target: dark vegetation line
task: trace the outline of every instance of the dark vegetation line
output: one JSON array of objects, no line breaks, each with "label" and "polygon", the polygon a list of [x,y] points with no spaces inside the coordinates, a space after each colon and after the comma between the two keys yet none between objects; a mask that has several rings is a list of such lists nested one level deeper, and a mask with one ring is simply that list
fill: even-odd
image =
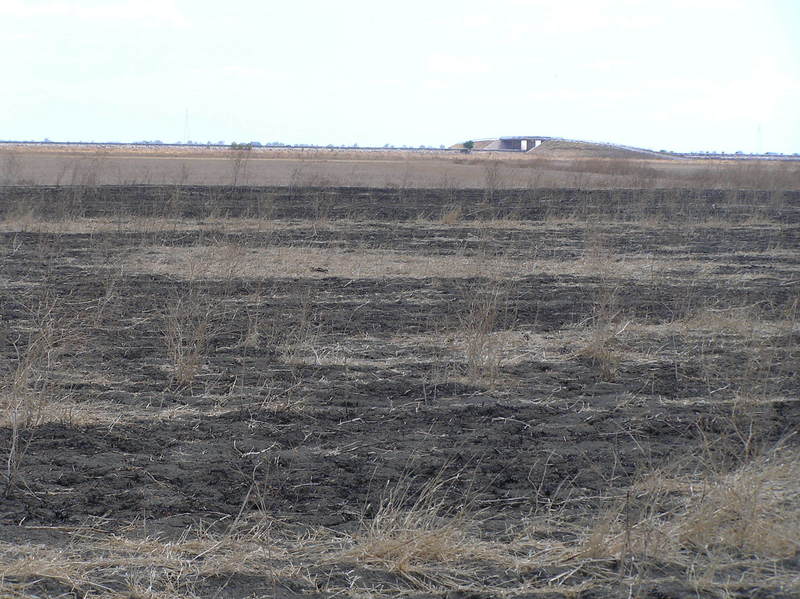
[{"label": "dark vegetation line", "polygon": [[[656,156],[705,160],[759,160],[782,161],[800,161],[800,153],[791,154],[773,153],[758,154],[738,153],[708,153],[657,151],[629,146],[602,142],[582,142],[558,138],[548,138],[554,140],[581,143],[589,143],[606,147],[646,153]],[[251,147],[251,149],[302,149],[358,151],[418,152],[455,154],[464,153],[520,153],[520,151],[499,149],[487,150],[474,148],[468,151],[456,148],[359,146],[296,144],[265,144]],[[244,149],[252,143],[233,144],[203,143],[154,143],[132,142],[73,142],[0,140],[0,144],[52,146],[68,145],[73,146],[124,146],[170,148],[185,148]]]}]

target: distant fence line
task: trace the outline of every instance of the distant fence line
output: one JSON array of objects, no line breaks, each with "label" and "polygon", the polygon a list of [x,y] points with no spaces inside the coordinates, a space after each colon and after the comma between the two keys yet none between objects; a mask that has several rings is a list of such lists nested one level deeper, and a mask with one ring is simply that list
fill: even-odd
[{"label": "distant fence line", "polygon": [[[375,152],[379,151],[405,153],[411,152],[432,153],[507,153],[518,154],[527,152],[513,149],[471,149],[419,147],[348,146],[328,145],[324,146],[300,144],[274,145],[265,144],[251,146],[252,149],[275,150],[337,150]],[[650,154],[657,157],[708,160],[751,160],[796,161],[800,160],[800,154],[745,154],[674,152],[663,152],[623,145],[597,142],[583,142],[558,138],[549,138],[555,141],[573,141],[577,143],[590,143],[604,148],[625,150]],[[225,144],[181,143],[104,142],[72,142],[0,140],[0,144],[10,145],[71,146],[129,146],[147,148],[201,148],[221,150],[236,149],[246,149],[250,142]]]}]

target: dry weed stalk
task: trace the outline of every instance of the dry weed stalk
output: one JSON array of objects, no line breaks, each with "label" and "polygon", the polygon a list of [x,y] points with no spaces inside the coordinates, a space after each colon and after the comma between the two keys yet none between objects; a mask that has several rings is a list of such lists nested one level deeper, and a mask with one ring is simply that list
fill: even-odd
[{"label": "dry weed stalk", "polygon": [[487,161],[484,165],[484,198],[486,201],[490,201],[494,200],[497,191],[501,186],[502,183],[500,174],[501,164],[500,160],[494,159]]},{"label": "dry weed stalk", "polygon": [[0,407],[2,411],[2,424],[10,426],[11,433],[5,472],[5,495],[9,494],[15,486],[20,466],[32,437],[23,440],[24,432],[37,426],[47,418],[47,408],[55,401],[55,394],[49,374],[64,346],[67,334],[55,317],[55,300],[46,299],[32,312],[33,328],[29,331],[27,344],[22,349],[16,342],[12,342],[16,351],[16,366],[0,383]]},{"label": "dry weed stalk", "polygon": [[[798,307],[800,300],[796,297],[784,307],[775,307],[761,302],[754,304],[721,308],[708,307],[694,311],[689,316],[674,323],[684,334],[697,337],[701,334],[698,360],[701,376],[710,393],[725,391],[734,397],[734,407],[751,408],[766,404],[785,393],[786,382],[794,376],[793,364],[798,352],[798,342],[793,332],[798,321]],[[737,367],[732,369],[730,362],[725,360],[735,356]]]},{"label": "dry weed stalk", "polygon": [[229,156],[231,167],[231,184],[234,189],[241,184],[247,184],[247,167],[251,156],[252,148],[252,144],[242,144],[232,143],[229,149],[230,153]]},{"label": "dry weed stalk", "polygon": [[4,152],[0,166],[0,185],[14,185],[20,183],[21,164],[17,153],[13,151],[8,152]]},{"label": "dry weed stalk", "polygon": [[265,338],[266,326],[261,314],[261,307],[263,303],[263,294],[261,288],[258,288],[253,296],[252,301],[248,302],[245,308],[247,323],[247,329],[242,338],[240,344],[241,348],[258,349]]},{"label": "dry weed stalk", "polygon": [[448,225],[454,225],[460,222],[463,216],[463,207],[459,204],[451,204],[444,207],[440,219],[441,224]]},{"label": "dry weed stalk", "polygon": [[[685,572],[687,579],[710,588],[724,588],[729,582],[728,575],[715,576],[714,572],[732,571],[733,575],[750,577],[750,584],[756,585],[766,577],[784,578],[790,571],[784,571],[780,561],[800,554],[800,455],[796,450],[778,449],[751,461],[728,473],[704,475],[703,471],[692,476],[670,478],[660,471],[655,471],[630,488],[624,499],[617,501],[616,506],[605,513],[587,533],[575,557],[586,560],[615,560],[626,576],[638,577],[647,576],[647,569],[655,565],[662,569],[666,564]],[[797,592],[800,588],[796,579],[791,587]],[[698,579],[695,571],[703,573]]]},{"label": "dry weed stalk", "polygon": [[614,341],[625,329],[628,325],[619,322],[620,310],[618,304],[618,287],[613,281],[613,254],[607,246],[605,238],[597,231],[589,229],[587,233],[585,255],[584,260],[587,264],[587,268],[596,273],[599,279],[591,319],[592,328],[589,335],[589,341],[577,354],[587,359],[596,367],[601,378],[606,381],[614,381],[621,359],[613,347]]},{"label": "dry weed stalk", "polygon": [[501,339],[496,330],[498,320],[507,308],[508,289],[496,283],[484,289],[474,289],[466,295],[469,297],[467,311],[460,316],[460,323],[465,335],[465,353],[467,376],[473,381],[478,382],[483,381],[493,385],[499,374],[502,359],[501,352]]},{"label": "dry weed stalk", "polygon": [[401,577],[414,587],[424,589],[453,586],[458,583],[458,565],[473,559],[486,558],[492,552],[488,545],[480,541],[470,533],[470,527],[477,524],[468,499],[460,505],[448,507],[447,496],[458,476],[447,478],[440,472],[419,491],[412,491],[412,480],[405,478],[387,492],[371,521],[362,519],[361,530],[348,540],[349,547],[329,557],[331,561],[353,561],[390,572]]},{"label": "dry weed stalk", "polygon": [[163,334],[167,353],[172,371],[173,380],[181,387],[189,387],[205,365],[209,342],[213,334],[213,319],[216,308],[207,297],[194,290],[176,297],[164,315]]},{"label": "dry weed stalk", "polygon": [[284,341],[283,347],[284,361],[293,362],[298,360],[303,352],[307,350],[314,354],[316,363],[320,363],[319,356],[315,346],[318,334],[316,320],[316,314],[315,297],[309,289],[304,289],[300,294],[298,303],[286,324],[285,328],[281,334]]}]

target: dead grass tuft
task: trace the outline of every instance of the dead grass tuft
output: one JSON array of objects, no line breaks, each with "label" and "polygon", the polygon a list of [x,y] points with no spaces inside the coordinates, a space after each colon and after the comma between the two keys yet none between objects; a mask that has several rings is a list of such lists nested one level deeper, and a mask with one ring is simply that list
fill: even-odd
[{"label": "dead grass tuft", "polygon": [[453,204],[446,206],[443,210],[439,220],[441,224],[448,225],[454,225],[460,222],[463,217],[463,207],[459,204]]},{"label": "dead grass tuft", "polygon": [[205,365],[209,342],[213,332],[213,319],[215,307],[208,297],[196,291],[189,291],[188,293],[178,295],[168,307],[163,320],[163,335],[173,380],[180,387],[190,386]]},{"label": "dead grass tuft", "polygon": [[411,480],[406,478],[389,491],[371,520],[362,520],[361,529],[346,542],[347,546],[341,552],[330,555],[331,562],[350,561],[395,574],[403,578],[415,588],[426,589],[451,586],[456,583],[465,563],[471,559],[487,559],[495,554],[489,544],[481,541],[470,532],[477,522],[468,501],[454,506],[448,499],[450,488],[457,478],[446,479],[439,474],[430,481],[416,494],[412,491]]},{"label": "dead grass tuft", "polygon": [[688,567],[697,560],[751,560],[744,565],[755,566],[759,560],[790,558],[800,552],[800,454],[795,450],[780,450],[746,463],[731,472],[707,477],[686,477],[675,479],[654,472],[632,488],[625,499],[599,519],[582,544],[580,555],[587,558],[637,559],[642,563],[654,558]]},{"label": "dead grass tuft", "polygon": [[472,382],[486,382],[490,385],[494,384],[498,376],[501,364],[501,339],[496,330],[501,312],[507,309],[508,290],[496,284],[484,289],[477,289],[468,294],[468,305],[466,313],[460,316],[461,325],[465,334],[465,355],[467,375]]}]

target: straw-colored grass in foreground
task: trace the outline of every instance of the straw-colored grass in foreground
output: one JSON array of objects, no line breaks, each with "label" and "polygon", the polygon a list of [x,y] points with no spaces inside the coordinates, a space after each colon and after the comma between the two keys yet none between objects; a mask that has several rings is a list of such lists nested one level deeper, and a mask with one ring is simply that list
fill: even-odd
[{"label": "straw-colored grass in foreground", "polygon": [[662,580],[665,569],[680,577],[687,591],[718,598],[756,587],[791,594],[800,592],[800,579],[782,561],[800,553],[800,454],[794,449],[778,449],[718,476],[702,470],[690,475],[668,475],[662,470],[645,473],[631,489],[609,492],[606,515],[593,521],[562,520],[562,512],[555,503],[535,512],[519,531],[491,539],[481,535],[481,516],[463,501],[454,503],[445,479],[437,478],[414,497],[407,479],[388,491],[372,518],[365,518],[353,534],[283,527],[265,517],[239,523],[225,535],[197,528],[174,542],[126,532],[107,533],[98,528],[78,528],[68,531],[70,542],[56,546],[0,544],[0,591],[5,596],[29,599],[39,596],[37,581],[51,580],[86,597],[192,597],[209,577],[251,576],[276,590],[299,587],[319,592],[391,597],[414,591],[441,592],[454,589],[499,594],[552,591],[568,596],[586,589],[624,589]]}]

